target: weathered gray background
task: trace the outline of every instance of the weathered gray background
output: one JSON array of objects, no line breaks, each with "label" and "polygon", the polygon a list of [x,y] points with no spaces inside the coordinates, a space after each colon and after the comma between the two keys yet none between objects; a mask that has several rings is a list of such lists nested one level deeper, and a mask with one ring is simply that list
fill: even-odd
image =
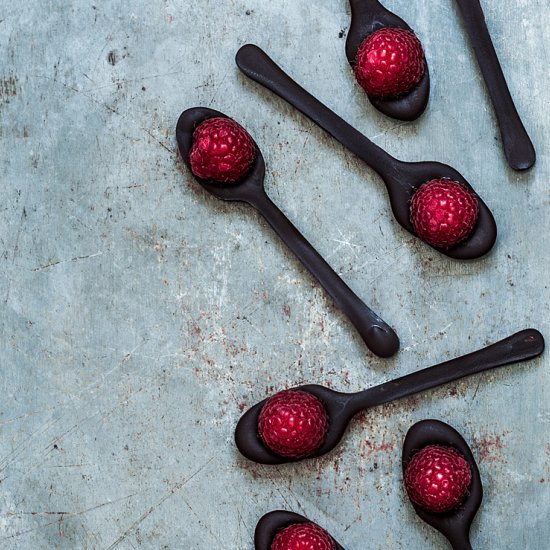
[{"label": "weathered gray background", "polygon": [[[343,52],[350,12],[346,0],[231,0],[64,1],[24,2],[0,1],[0,88],[1,256],[0,547],[11,549],[251,549],[256,519],[271,509],[284,508],[302,513],[326,527],[350,550],[445,548],[445,540],[415,516],[400,487],[400,446],[411,423],[430,416],[452,423],[472,443],[485,486],[485,500],[471,532],[475,548],[546,550],[550,536],[550,371],[548,358],[507,368],[369,412],[353,424],[341,448],[322,460],[275,468],[257,466],[240,458],[233,443],[233,429],[242,411],[271,392],[306,381],[353,391],[473,350],[531,325],[549,336],[549,111],[550,11],[547,0],[483,0],[488,22],[516,103],[539,153],[536,167],[524,176],[511,172],[505,164],[492,110],[452,0],[386,1],[387,6],[407,20],[423,40],[432,73],[432,95],[427,113],[417,123],[401,124],[376,113],[354,83]],[[495,213],[500,229],[498,244],[488,257],[471,263],[452,262],[415,240],[393,221],[381,181],[367,167],[284,103],[238,74],[234,53],[247,41],[259,44],[304,85],[383,147],[404,160],[440,160],[454,165],[471,181]],[[267,158],[266,190],[357,293],[398,330],[402,351],[392,361],[373,358],[351,327],[257,215],[244,206],[220,203],[200,190],[178,158],[173,129],[182,109],[200,105],[218,108],[246,125]]]}]

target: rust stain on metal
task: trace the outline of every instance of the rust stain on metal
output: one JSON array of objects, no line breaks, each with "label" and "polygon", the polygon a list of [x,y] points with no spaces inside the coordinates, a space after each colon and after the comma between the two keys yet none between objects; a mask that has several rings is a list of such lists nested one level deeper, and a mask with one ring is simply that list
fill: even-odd
[{"label": "rust stain on metal", "polygon": [[479,460],[482,462],[498,462],[506,464],[507,460],[502,455],[500,451],[506,446],[502,439],[511,432],[505,431],[500,434],[488,434],[481,437],[473,437],[474,448],[477,449]]}]

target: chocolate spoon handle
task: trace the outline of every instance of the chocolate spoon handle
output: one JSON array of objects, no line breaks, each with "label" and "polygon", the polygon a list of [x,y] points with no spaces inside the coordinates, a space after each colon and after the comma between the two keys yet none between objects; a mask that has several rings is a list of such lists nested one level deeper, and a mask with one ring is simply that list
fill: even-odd
[{"label": "chocolate spoon handle", "polygon": [[483,76],[494,108],[501,133],[504,151],[509,164],[514,170],[526,170],[534,164],[536,158],[536,154],[532,143],[519,116],[511,96],[487,27],[483,11],[479,0],[456,0]]},{"label": "chocolate spoon handle", "polygon": [[367,346],[372,352],[381,357],[390,357],[396,352],[399,346],[399,340],[392,328],[388,325],[360,300],[358,296],[350,289],[330,266],[296,228],[283,213],[262,190],[247,200],[267,221],[288,247],[325,290],[348,317],[359,333]]},{"label": "chocolate spoon handle", "polygon": [[536,329],[526,329],[485,348],[431,367],[421,370],[374,387],[362,392],[353,395],[349,410],[354,414],[363,409],[375,406],[418,393],[473,374],[512,363],[526,360],[538,356],[544,350],[544,338]]},{"label": "chocolate spoon handle", "polygon": [[399,162],[372,142],[305,90],[281,69],[265,52],[255,45],[247,44],[239,49],[236,55],[236,62],[241,71],[250,78],[272,91],[297,109],[326,131],[375,170],[384,180],[386,175],[396,168]]},{"label": "chocolate spoon handle", "polygon": [[373,17],[372,16],[373,12],[387,12],[387,10],[382,6],[378,0],[349,0],[352,16],[352,21],[357,19],[362,20],[367,18],[367,15],[369,19]]},{"label": "chocolate spoon handle", "polygon": [[459,532],[452,535],[448,537],[450,543],[451,543],[453,550],[473,550],[469,537],[469,533]]}]

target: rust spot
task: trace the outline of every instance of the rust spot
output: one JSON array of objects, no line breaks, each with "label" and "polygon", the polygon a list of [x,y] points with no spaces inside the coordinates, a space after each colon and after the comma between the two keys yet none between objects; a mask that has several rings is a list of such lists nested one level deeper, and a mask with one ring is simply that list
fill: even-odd
[{"label": "rust spot", "polygon": [[364,441],[364,445],[366,448],[366,454],[369,455],[380,452],[388,452],[393,450],[394,445],[390,442],[383,442],[379,444],[373,443],[369,440]]},{"label": "rust spot", "polygon": [[509,432],[505,432],[500,435],[487,435],[480,438],[473,437],[474,446],[477,448],[480,461],[491,462],[495,462],[508,463],[501,454],[500,451],[505,447],[502,438]]}]

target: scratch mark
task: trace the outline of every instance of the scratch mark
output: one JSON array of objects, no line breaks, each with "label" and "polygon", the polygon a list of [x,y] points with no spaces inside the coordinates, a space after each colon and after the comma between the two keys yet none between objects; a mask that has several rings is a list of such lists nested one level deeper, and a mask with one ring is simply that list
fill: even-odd
[{"label": "scratch mark", "polygon": [[182,489],[186,484],[199,474],[216,458],[213,455],[205,464],[188,477],[175,485],[158,501],[147,509],[134,523],[111,544],[106,550],[111,550],[117,546],[133,532],[138,528],[141,523],[167,500]]},{"label": "scratch mark", "polygon": [[60,516],[56,521],[49,522],[25,531],[19,531],[9,536],[0,538],[0,540],[7,540],[15,538],[61,522],[66,517],[72,517],[81,516],[95,510],[136,496],[139,493],[134,493],[123,497],[102,503],[81,511],[75,512],[65,512],[45,511],[39,512],[35,511],[27,512],[8,512],[3,516],[0,517],[19,517],[24,515],[39,516],[49,516],[53,515]]},{"label": "scratch mark", "polygon": [[[110,88],[114,86],[118,86],[124,84],[129,84],[138,83],[146,80],[150,80],[167,76],[170,76],[183,73],[179,70],[177,71],[172,71],[164,73],[146,75],[142,77],[134,79],[121,79],[114,82],[93,87],[85,89],[84,92],[92,92],[101,90],[106,88]],[[86,74],[82,73],[87,77],[89,78]]]},{"label": "scratch mark", "polygon": [[174,156],[177,152],[171,149],[166,145],[154,136],[150,131],[145,128],[140,128],[162,147],[166,150]]},{"label": "scratch mark", "polygon": [[73,262],[85,259],[94,258],[103,254],[101,251],[94,254],[87,255],[74,257],[70,259],[64,260],[53,261],[49,263],[39,267],[33,268],[32,271],[35,272],[47,269],[64,263]]},{"label": "scratch mark", "polygon": [[472,398],[472,401],[476,399],[477,394],[480,387],[481,382],[481,378],[478,382]]},{"label": "scratch mark", "polygon": [[215,87],[216,90],[208,106],[211,107],[214,102],[220,90],[223,89],[223,85],[230,71],[229,69],[223,76],[219,84]]},{"label": "scratch mark", "polygon": [[75,87],[65,83],[61,81],[56,78],[49,77],[45,75],[29,75],[35,78],[40,78],[44,79],[49,80],[64,87],[65,88],[83,96],[92,102],[114,114],[116,114],[124,118],[119,111],[112,107],[96,99],[85,92]]},{"label": "scratch mark", "polygon": [[[24,204],[22,210],[20,219],[17,230],[14,246],[12,252],[12,257],[11,262],[13,266],[19,246],[20,238],[24,221],[27,215],[25,206],[27,202],[28,197],[30,190],[29,186],[25,195]],[[11,279],[8,279],[8,285],[4,302],[6,304],[8,303],[10,294],[11,286]]]},{"label": "scratch mark", "polygon": [[301,163],[301,159],[302,159],[304,155],[304,151],[310,137],[308,133],[304,141],[300,155],[296,163],[296,167],[294,171],[294,175],[296,175]]}]

